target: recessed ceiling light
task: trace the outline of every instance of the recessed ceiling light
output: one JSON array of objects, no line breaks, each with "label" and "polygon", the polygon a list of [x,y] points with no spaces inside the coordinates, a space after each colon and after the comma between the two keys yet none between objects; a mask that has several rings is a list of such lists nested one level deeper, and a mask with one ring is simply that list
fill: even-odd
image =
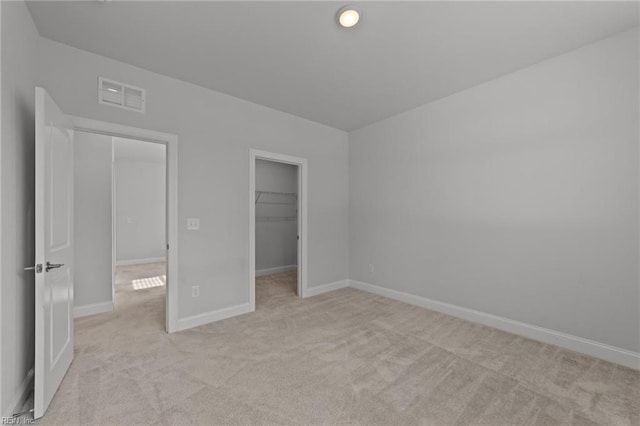
[{"label": "recessed ceiling light", "polygon": [[342,27],[346,28],[350,28],[355,26],[359,21],[360,17],[360,13],[358,9],[353,6],[345,6],[339,10],[338,15],[338,22]]}]

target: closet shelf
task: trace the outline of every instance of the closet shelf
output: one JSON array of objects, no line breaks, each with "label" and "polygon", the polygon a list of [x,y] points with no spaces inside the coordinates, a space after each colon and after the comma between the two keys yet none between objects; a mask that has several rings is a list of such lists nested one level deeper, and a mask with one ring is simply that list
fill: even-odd
[{"label": "closet shelf", "polygon": [[[261,215],[256,216],[256,222],[272,222],[293,221],[297,221],[297,210],[298,198],[297,193],[268,191],[255,191],[255,204],[262,206],[260,210]],[[280,215],[266,216],[265,213],[269,214],[269,212],[280,213]],[[283,206],[291,206],[286,208]]]},{"label": "closet shelf", "polygon": [[277,217],[261,216],[257,216],[256,219],[257,222],[269,222],[290,221],[297,221],[297,216]]},{"label": "closet shelf", "polygon": [[297,205],[297,203],[295,202],[269,202],[261,201],[256,204],[278,205]]},{"label": "closet shelf", "polygon": [[[292,205],[297,204],[297,193],[286,192],[264,191],[255,191],[255,204],[275,204]],[[264,195],[271,195],[276,197],[276,201],[260,201],[260,198]],[[289,201],[283,201],[276,196],[293,198],[293,200]]]}]

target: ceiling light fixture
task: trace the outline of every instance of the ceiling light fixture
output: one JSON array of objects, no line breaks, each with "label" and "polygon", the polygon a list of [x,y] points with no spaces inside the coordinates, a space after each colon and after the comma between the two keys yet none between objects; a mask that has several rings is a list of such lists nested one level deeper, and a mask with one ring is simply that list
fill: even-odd
[{"label": "ceiling light fixture", "polygon": [[355,26],[359,21],[360,17],[360,13],[358,9],[353,6],[345,6],[339,10],[338,15],[338,22],[342,27],[346,28],[350,28]]}]

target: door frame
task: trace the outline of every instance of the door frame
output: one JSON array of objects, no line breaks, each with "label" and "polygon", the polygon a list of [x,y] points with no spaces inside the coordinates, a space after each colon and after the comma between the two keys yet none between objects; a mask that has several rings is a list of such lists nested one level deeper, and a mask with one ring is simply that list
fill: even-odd
[{"label": "door frame", "polygon": [[256,159],[265,160],[294,165],[298,166],[298,234],[299,238],[297,251],[298,256],[297,263],[297,292],[299,298],[303,298],[307,289],[308,268],[307,253],[308,207],[307,203],[308,177],[308,166],[307,159],[254,149],[249,149],[249,156],[249,250],[249,296],[251,311],[255,311],[255,203],[256,184],[255,179]]},{"label": "door frame", "polygon": [[166,229],[167,248],[166,252],[167,264],[166,277],[166,332],[171,333],[179,331],[178,324],[178,185],[178,135],[160,132],[75,116],[70,116],[75,130],[85,132],[163,144],[166,146]]}]

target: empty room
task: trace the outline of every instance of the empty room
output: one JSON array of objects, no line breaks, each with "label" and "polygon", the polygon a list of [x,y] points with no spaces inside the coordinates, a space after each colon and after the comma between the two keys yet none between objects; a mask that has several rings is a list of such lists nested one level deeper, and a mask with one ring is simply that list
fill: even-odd
[{"label": "empty room", "polygon": [[0,1],[0,9],[0,423],[9,424],[74,425],[174,424],[221,425],[640,425],[640,2],[628,1]]}]

